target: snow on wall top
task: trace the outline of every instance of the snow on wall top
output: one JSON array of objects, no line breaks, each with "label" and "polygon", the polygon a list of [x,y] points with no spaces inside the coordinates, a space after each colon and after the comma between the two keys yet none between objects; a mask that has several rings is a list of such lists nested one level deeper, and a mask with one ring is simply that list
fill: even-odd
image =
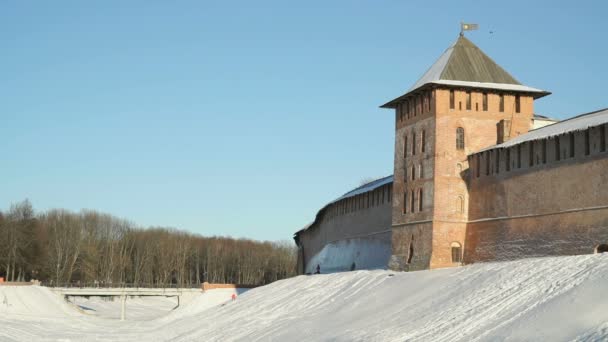
[{"label": "snow on wall top", "polygon": [[545,139],[571,132],[586,130],[591,127],[597,126],[608,123],[608,108],[580,115],[533,130],[518,136],[504,143],[492,146],[474,153],[472,155],[489,150],[500,148],[508,148],[528,141]]},{"label": "snow on wall top", "polygon": [[359,195],[368,192],[372,191],[378,188],[393,182],[393,175],[391,175],[386,177],[375,180],[362,185],[346,193],[340,197],[328,203],[319,210],[315,216],[315,220],[304,227],[295,233],[295,235],[308,229],[314,225],[318,220],[321,213],[329,206],[341,200]]}]

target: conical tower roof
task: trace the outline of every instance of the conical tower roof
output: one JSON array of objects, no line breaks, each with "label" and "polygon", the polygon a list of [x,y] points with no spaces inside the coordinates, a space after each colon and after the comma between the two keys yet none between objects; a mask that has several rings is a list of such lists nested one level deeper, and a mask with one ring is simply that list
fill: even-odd
[{"label": "conical tower roof", "polygon": [[439,58],[413,86],[409,89],[407,93],[387,103],[381,107],[393,108],[403,98],[411,93],[433,84],[484,89],[493,89],[507,91],[529,93],[536,98],[551,94],[548,92],[523,85],[488,56],[462,34]]}]

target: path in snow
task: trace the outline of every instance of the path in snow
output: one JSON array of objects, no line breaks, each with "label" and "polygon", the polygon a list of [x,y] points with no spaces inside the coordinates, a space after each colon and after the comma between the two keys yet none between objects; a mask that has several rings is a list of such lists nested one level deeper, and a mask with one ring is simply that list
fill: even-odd
[{"label": "path in snow", "polygon": [[[508,340],[583,341],[608,340],[608,254],[568,257],[539,258],[508,262],[477,264],[459,268],[405,273],[395,273],[387,271],[360,271],[325,275],[303,276],[281,281],[243,293],[235,302],[224,302],[229,293],[206,293],[168,315],[151,321],[121,322],[59,312],[50,322],[42,309],[41,316],[19,316],[2,308],[3,291],[11,301],[13,294],[0,287],[0,340],[70,339],[75,341],[101,338],[114,341],[228,341],[232,340],[251,341],[309,341],[313,340],[352,341],[498,341]],[[44,289],[29,287],[52,296]],[[217,303],[210,305],[212,296]]]}]

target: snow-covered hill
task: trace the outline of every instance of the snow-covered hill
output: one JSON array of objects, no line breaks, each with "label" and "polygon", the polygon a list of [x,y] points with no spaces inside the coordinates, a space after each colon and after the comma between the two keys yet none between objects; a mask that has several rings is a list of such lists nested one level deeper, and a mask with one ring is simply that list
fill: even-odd
[{"label": "snow-covered hill", "polygon": [[[546,341],[608,341],[608,254],[569,257],[541,258],[499,263],[478,264],[459,268],[405,273],[395,273],[388,271],[360,271],[326,275],[302,276],[282,281],[244,293],[234,302],[227,302],[220,306],[205,305],[204,296],[214,296],[209,292],[166,317],[146,322],[122,322],[81,315],[66,314],[63,310],[53,310],[54,320],[49,318],[45,301],[41,305],[39,317],[32,313],[17,315],[15,307],[22,300],[6,287],[0,287],[0,340],[37,340],[45,339],[145,341],[234,341],[316,341],[320,340],[345,341],[517,341],[525,340]],[[43,297],[53,295],[44,289],[29,286],[29,291],[44,293]],[[9,311],[2,303],[3,295],[14,306]],[[226,294],[218,294],[214,300],[221,302]],[[48,297],[48,305],[57,305],[55,299]]]}]

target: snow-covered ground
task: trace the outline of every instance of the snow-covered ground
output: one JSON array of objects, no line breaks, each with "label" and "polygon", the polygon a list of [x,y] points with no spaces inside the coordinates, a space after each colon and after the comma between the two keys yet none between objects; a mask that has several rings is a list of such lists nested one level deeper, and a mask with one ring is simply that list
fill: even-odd
[{"label": "snow-covered ground", "polygon": [[[129,320],[149,320],[167,315],[178,305],[177,298],[173,297],[129,297],[126,303],[126,310]],[[120,319],[121,311],[121,301],[119,297],[90,297],[88,298],[75,296],[69,298],[69,301],[81,308],[83,312],[92,315],[99,317],[113,319]]]},{"label": "snow-covered ground", "polygon": [[459,268],[405,273],[385,271],[359,271],[325,275],[303,276],[281,281],[241,294],[235,302],[229,301],[230,290],[214,290],[203,294],[165,316],[147,321],[121,321],[90,316],[72,309],[44,287],[0,287],[0,340],[33,341],[37,340],[60,341],[102,340],[107,341],[268,341],[500,341],[608,341],[608,254],[531,259],[510,262],[478,264]]}]

